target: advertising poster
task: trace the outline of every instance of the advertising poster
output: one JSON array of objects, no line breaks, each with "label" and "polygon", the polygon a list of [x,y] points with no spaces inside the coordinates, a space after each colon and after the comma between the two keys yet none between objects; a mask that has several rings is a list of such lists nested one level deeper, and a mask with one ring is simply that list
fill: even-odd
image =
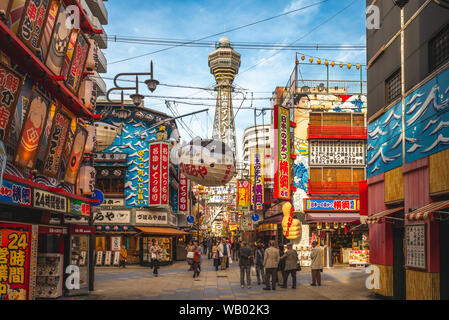
[{"label": "advertising poster", "polygon": [[262,211],[264,208],[264,178],[263,174],[264,166],[264,159],[265,155],[263,149],[251,148],[251,160],[250,173],[252,181],[251,184],[252,191],[251,200],[251,210]]},{"label": "advertising poster", "polygon": [[56,105],[52,103],[48,113],[45,127],[39,148],[37,159],[37,165],[39,170],[43,169],[42,168],[42,164],[48,144],[48,140],[53,125],[53,121],[56,110]]},{"label": "advertising poster", "polygon": [[61,70],[61,75],[67,77],[72,60],[79,34],[79,30],[73,30],[73,32],[72,32],[68,43],[67,50],[65,55],[63,64]]},{"label": "advertising poster", "polygon": [[68,132],[67,140],[65,145],[64,150],[62,157],[59,179],[59,180],[63,180],[66,170],[68,166],[69,158],[74,140],[77,127],[77,120],[72,115],[71,123]]},{"label": "advertising poster", "polygon": [[349,253],[349,263],[350,265],[363,264],[369,264],[369,250],[351,250]]},{"label": "advertising poster", "polygon": [[33,80],[29,76],[25,76],[22,87],[19,93],[17,103],[15,109],[15,111],[11,117],[12,117],[10,124],[8,135],[8,142],[15,144],[19,141],[22,126],[30,100],[32,94],[33,84]]},{"label": "advertising poster", "polygon": [[46,22],[44,26],[41,42],[41,49],[42,57],[46,57],[48,50],[51,38],[52,33],[55,23],[59,8],[60,4],[59,5],[59,0],[51,0],[49,11]]},{"label": "advertising poster", "polygon": [[21,138],[16,150],[15,163],[22,167],[33,169],[35,165],[39,147],[46,125],[47,116],[50,106],[50,101],[45,97],[35,88],[34,89],[32,97],[22,129]]},{"label": "advertising poster", "polygon": [[13,33],[17,35],[19,29],[19,25],[21,21],[22,15],[24,11],[25,4],[27,0],[11,0],[11,5],[9,13],[9,22],[12,33]]},{"label": "advertising poster", "polygon": [[168,200],[169,196],[169,152],[168,145],[166,144],[161,144],[161,149],[162,153],[161,158],[161,204],[163,205],[167,205],[169,204]]},{"label": "advertising poster", "polygon": [[275,106],[274,111],[275,152],[275,188],[274,197],[279,199],[290,200],[290,125],[290,117],[289,110],[279,106]]},{"label": "advertising poster", "polygon": [[32,294],[30,294],[30,269],[32,257],[32,239],[31,226],[24,225],[0,224],[0,300],[26,300],[32,298]]},{"label": "advertising poster", "polygon": [[43,174],[55,178],[59,175],[60,166],[63,154],[63,150],[67,139],[69,128],[71,120],[62,110],[58,110],[54,116],[53,125],[52,129],[48,137],[48,145],[46,150],[45,157],[43,163]]},{"label": "advertising poster", "polygon": [[78,37],[68,73],[67,75],[66,86],[76,95],[78,94],[79,88],[83,77],[83,73],[87,57],[89,50],[89,43],[87,39],[82,32]]},{"label": "advertising poster", "polygon": [[27,47],[34,51],[39,48],[40,42],[42,38],[42,30],[48,14],[50,7],[50,0],[27,0],[19,27],[17,35]]},{"label": "advertising poster", "polygon": [[50,44],[45,61],[46,66],[56,75],[60,75],[66,53],[72,30],[68,28],[66,23],[68,16],[66,12],[65,7],[61,5],[52,34]]},{"label": "advertising poster", "polygon": [[237,209],[240,210],[249,210],[250,206],[250,184],[248,180],[238,180],[238,188]]},{"label": "advertising poster", "polygon": [[343,199],[339,200],[335,199],[304,199],[305,205],[304,207],[306,211],[358,211],[360,207],[359,200],[357,199]]},{"label": "advertising poster", "polygon": [[179,172],[179,194],[178,199],[179,203],[178,206],[178,213],[188,214],[189,210],[188,202],[189,182],[186,176],[181,172]]},{"label": "advertising poster", "polygon": [[114,251],[120,251],[121,247],[121,237],[111,237],[111,250]]},{"label": "advertising poster", "polygon": [[64,181],[71,184],[75,184],[78,174],[87,138],[87,132],[83,127],[79,126],[74,140],[68,163],[68,166],[65,173]]},{"label": "advertising poster", "polygon": [[8,132],[13,113],[14,114],[18,99],[18,95],[21,90],[23,79],[19,74],[12,70],[4,64],[0,62],[0,140],[6,141],[8,137]]},{"label": "advertising poster", "polygon": [[159,205],[161,202],[161,188],[160,184],[161,180],[161,143],[155,144],[150,144],[150,179],[149,183],[150,197],[149,205]]}]

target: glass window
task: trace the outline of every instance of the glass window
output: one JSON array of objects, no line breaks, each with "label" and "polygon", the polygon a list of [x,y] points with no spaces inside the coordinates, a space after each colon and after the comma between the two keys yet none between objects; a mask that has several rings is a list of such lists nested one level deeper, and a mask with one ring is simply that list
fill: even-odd
[{"label": "glass window", "polygon": [[399,69],[385,81],[385,86],[386,104],[389,104],[401,96],[401,70]]},{"label": "glass window", "polygon": [[429,67],[431,73],[433,71],[443,64],[449,60],[449,25],[447,25],[443,30],[436,35],[429,43]]}]

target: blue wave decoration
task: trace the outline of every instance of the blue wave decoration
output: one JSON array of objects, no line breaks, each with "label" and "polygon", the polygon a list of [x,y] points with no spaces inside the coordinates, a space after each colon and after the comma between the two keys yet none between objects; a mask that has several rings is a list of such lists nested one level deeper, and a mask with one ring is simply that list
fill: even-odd
[{"label": "blue wave decoration", "polygon": [[301,189],[307,192],[308,181],[309,179],[308,171],[305,165],[301,162],[298,166],[298,164],[294,164],[294,186],[299,189]]},{"label": "blue wave decoration", "polygon": [[7,162],[5,169],[5,173],[7,173],[23,179],[24,177],[22,173],[13,165],[9,162]]}]

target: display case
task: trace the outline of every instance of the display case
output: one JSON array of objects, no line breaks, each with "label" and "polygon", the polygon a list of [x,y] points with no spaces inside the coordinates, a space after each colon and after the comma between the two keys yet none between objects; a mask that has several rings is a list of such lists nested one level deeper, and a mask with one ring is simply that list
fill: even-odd
[{"label": "display case", "polygon": [[39,254],[37,261],[37,291],[36,298],[57,298],[62,296],[63,290],[63,254],[53,254],[49,253],[47,254]]},{"label": "display case", "polygon": [[173,250],[173,239],[170,237],[154,237],[149,236],[149,237],[142,237],[143,242],[142,249],[142,260],[143,264],[148,264],[151,260],[149,256],[149,247],[151,246],[153,239],[158,241],[160,247],[161,247],[162,251],[160,255],[160,263],[164,264],[168,264],[172,262]]}]

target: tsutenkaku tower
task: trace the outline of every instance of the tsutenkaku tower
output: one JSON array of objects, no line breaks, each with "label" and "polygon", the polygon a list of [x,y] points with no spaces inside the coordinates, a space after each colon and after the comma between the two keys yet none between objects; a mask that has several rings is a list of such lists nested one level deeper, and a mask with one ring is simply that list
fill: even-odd
[{"label": "tsutenkaku tower", "polygon": [[235,156],[237,159],[237,151],[236,136],[233,107],[232,102],[233,81],[239,70],[241,58],[240,54],[233,50],[230,41],[226,36],[220,39],[215,51],[209,54],[208,63],[210,69],[216,80],[216,86],[217,96],[212,137],[225,143],[232,149]]}]

